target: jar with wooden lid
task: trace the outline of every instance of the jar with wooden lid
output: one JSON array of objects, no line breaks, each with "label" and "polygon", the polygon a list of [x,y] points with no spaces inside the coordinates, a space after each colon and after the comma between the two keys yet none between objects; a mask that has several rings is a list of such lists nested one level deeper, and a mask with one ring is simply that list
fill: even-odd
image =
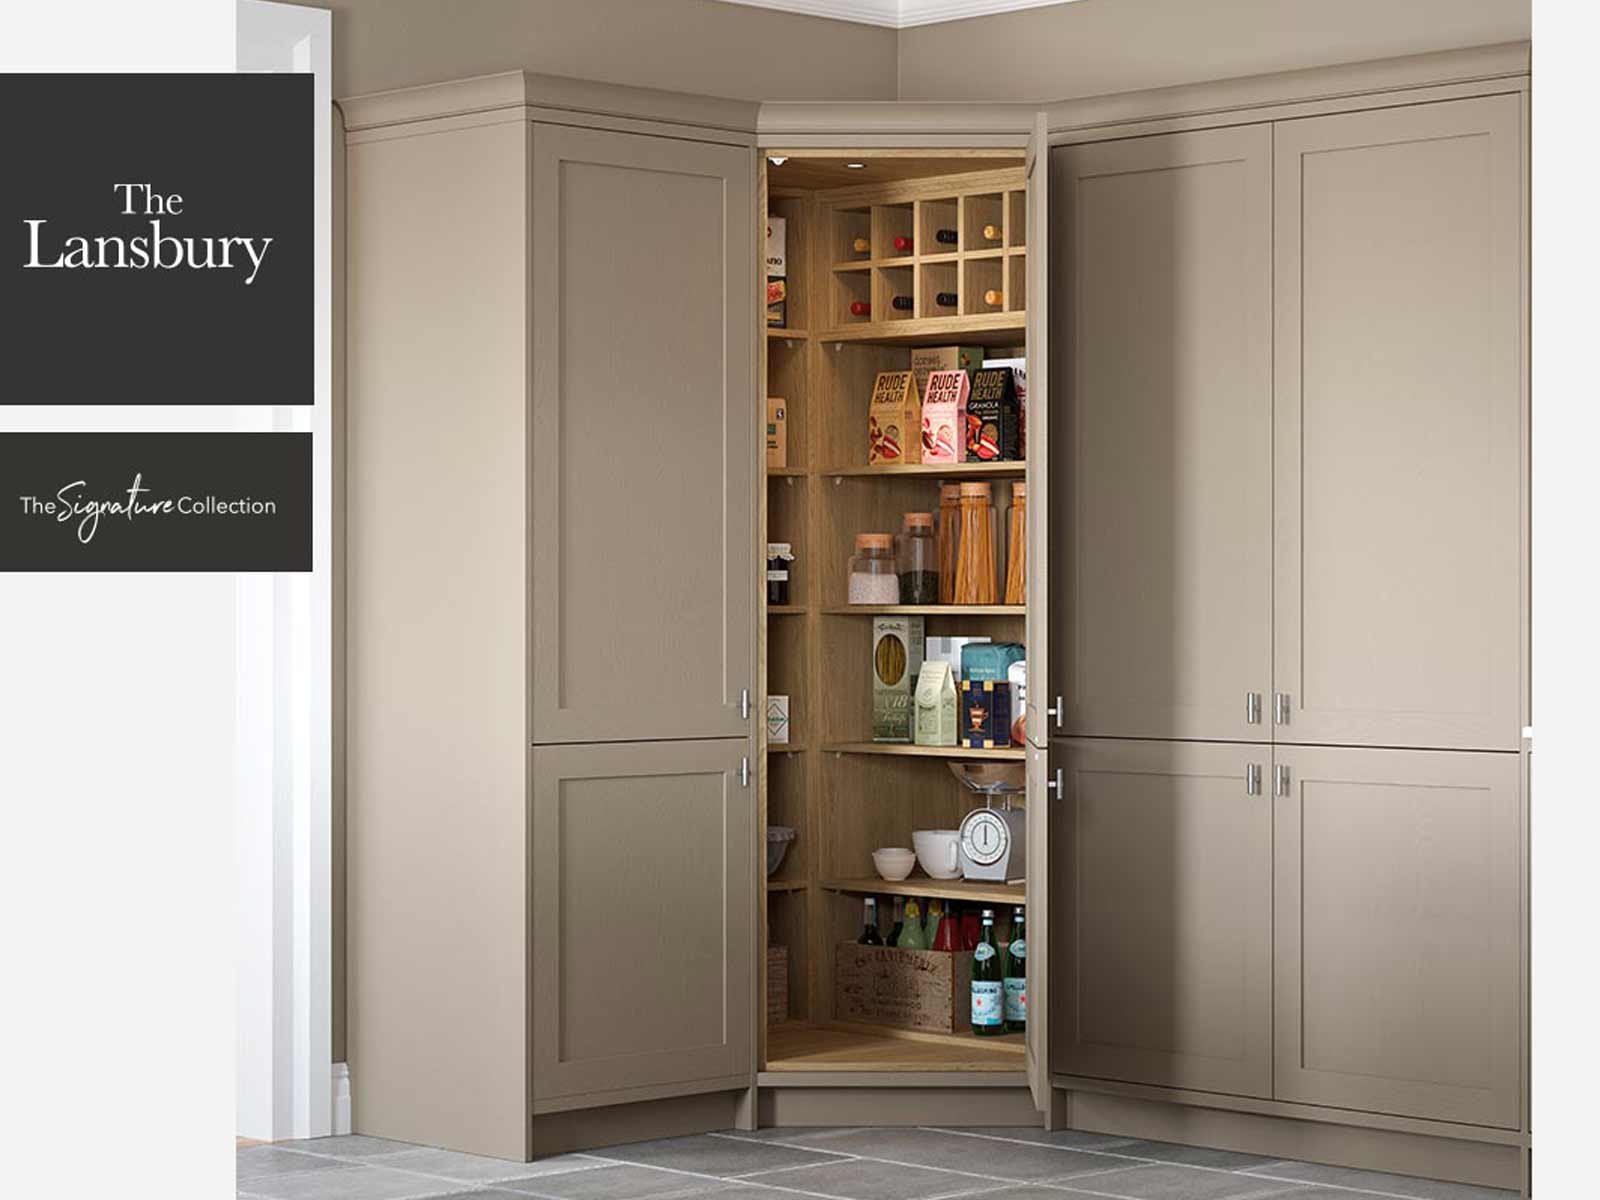
[{"label": "jar with wooden lid", "polygon": [[960,484],[941,484],[938,523],[939,604],[951,604],[955,602],[955,583],[960,525]]},{"label": "jar with wooden lid", "polygon": [[897,540],[897,559],[900,587],[900,603],[911,605],[930,605],[938,603],[939,582],[937,538],[935,534],[933,513],[909,512],[904,515],[903,528]]},{"label": "jar with wooden lid", "polygon": [[864,605],[894,605],[900,603],[900,585],[895,554],[893,535],[886,533],[862,533],[856,535],[854,543],[855,551],[849,560],[848,573],[848,603]]},{"label": "jar with wooden lid", "polygon": [[960,483],[960,539],[958,548],[955,590],[955,603],[963,605],[991,605],[996,603],[998,583],[995,555],[995,535],[991,485],[986,482]]},{"label": "jar with wooden lid", "polygon": [[1003,603],[1010,605],[1026,604],[1026,483],[1021,481],[1012,483],[1012,500],[1009,514],[1006,582]]}]

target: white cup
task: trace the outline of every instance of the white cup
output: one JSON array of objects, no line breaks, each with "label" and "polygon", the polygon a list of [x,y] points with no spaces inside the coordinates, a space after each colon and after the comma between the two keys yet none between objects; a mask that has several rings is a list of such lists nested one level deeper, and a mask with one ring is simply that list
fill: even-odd
[{"label": "white cup", "polygon": [[961,873],[958,854],[959,834],[957,830],[923,830],[913,832],[912,838],[917,858],[926,874],[933,879],[954,879]]}]

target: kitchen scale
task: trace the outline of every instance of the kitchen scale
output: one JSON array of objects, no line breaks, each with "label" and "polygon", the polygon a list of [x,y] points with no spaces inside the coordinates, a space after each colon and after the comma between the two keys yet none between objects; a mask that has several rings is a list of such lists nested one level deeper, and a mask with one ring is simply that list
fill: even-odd
[{"label": "kitchen scale", "polygon": [[[1026,810],[1013,807],[1012,798],[1026,791],[1020,770],[1008,764],[950,763],[950,769],[967,789],[984,797],[984,807],[972,810],[960,822],[958,843],[959,861],[964,880],[1019,882],[1026,876]],[[1002,807],[994,807],[996,800],[1001,800]]]}]

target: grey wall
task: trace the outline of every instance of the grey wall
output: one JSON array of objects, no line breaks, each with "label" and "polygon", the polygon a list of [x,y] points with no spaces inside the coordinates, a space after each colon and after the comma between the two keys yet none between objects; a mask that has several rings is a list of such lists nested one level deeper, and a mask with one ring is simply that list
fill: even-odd
[{"label": "grey wall", "polygon": [[895,99],[897,38],[895,30],[703,0],[308,0],[333,12],[335,96],[342,97],[517,69],[617,83],[744,99]]},{"label": "grey wall", "polygon": [[1530,38],[1530,0],[1101,0],[1078,0],[1074,3],[905,29],[898,34],[899,99],[1056,100],[1526,39]]}]

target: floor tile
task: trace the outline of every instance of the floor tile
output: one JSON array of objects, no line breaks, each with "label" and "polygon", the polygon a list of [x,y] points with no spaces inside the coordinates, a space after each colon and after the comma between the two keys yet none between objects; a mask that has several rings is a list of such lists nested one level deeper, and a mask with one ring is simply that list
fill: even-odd
[{"label": "floor tile", "polygon": [[1297,1163],[1279,1163],[1256,1168],[1252,1173],[1263,1177],[1386,1193],[1423,1200],[1514,1200],[1516,1192],[1321,1164]]},{"label": "floor tile", "polygon": [[710,1134],[609,1147],[604,1152],[604,1157],[626,1162],[672,1168],[721,1177],[741,1175],[827,1161],[830,1156],[817,1150]]},{"label": "floor tile", "polygon": [[1194,1166],[1203,1166],[1234,1170],[1241,1170],[1253,1167],[1263,1167],[1283,1160],[1235,1151],[1152,1141],[1134,1140],[1116,1147],[1115,1154]]},{"label": "floor tile", "polygon": [[373,1166],[353,1166],[346,1169],[310,1172],[270,1177],[252,1181],[248,1188],[271,1200],[416,1200],[439,1197],[461,1190],[461,1183]]},{"label": "floor tile", "polygon": [[302,1140],[292,1143],[293,1149],[340,1158],[363,1159],[421,1148],[410,1143],[361,1135],[344,1135]]},{"label": "floor tile", "polygon": [[813,1147],[898,1163],[970,1173],[1001,1181],[1037,1182],[1110,1169],[1123,1164],[1107,1157],[1068,1148],[982,1138],[957,1132],[901,1128],[883,1128],[845,1133],[811,1143]]},{"label": "floor tile", "polygon": [[501,1183],[497,1186],[526,1198],[530,1195],[557,1200],[633,1200],[677,1194],[692,1190],[706,1192],[725,1186],[721,1181],[676,1170],[671,1171],[635,1164],[619,1164]]},{"label": "floor tile", "polygon": [[787,1169],[765,1174],[747,1181],[805,1191],[810,1194],[854,1200],[922,1200],[970,1192],[983,1187],[986,1181],[946,1171],[873,1160],[858,1159],[840,1161],[824,1165]]},{"label": "floor tile", "polygon": [[236,1178],[240,1184],[269,1176],[317,1170],[329,1170],[347,1168],[351,1165],[328,1158],[319,1157],[278,1146],[261,1144],[236,1149]]},{"label": "floor tile", "polygon": [[804,1126],[806,1127],[766,1128],[750,1131],[732,1129],[721,1131],[724,1136],[752,1140],[765,1140],[792,1141],[797,1138],[826,1137],[834,1134],[857,1131],[858,1127]]},{"label": "floor tile", "polygon": [[979,1137],[1053,1145],[1071,1149],[1108,1149],[1121,1146],[1133,1140],[1124,1136],[1069,1130],[1048,1131],[1037,1127],[952,1127],[945,1128]]},{"label": "floor tile", "polygon": [[1085,1194],[1123,1198],[1127,1200],[1241,1200],[1245,1197],[1266,1197],[1282,1186],[1256,1176],[1178,1165],[1133,1166],[1065,1181],[1058,1185],[1066,1196]]},{"label": "floor tile", "polygon": [[601,1160],[574,1155],[558,1156],[530,1163],[503,1160],[439,1149],[414,1148],[403,1152],[383,1156],[379,1162],[383,1167],[437,1177],[461,1183],[493,1183],[596,1167]]}]

